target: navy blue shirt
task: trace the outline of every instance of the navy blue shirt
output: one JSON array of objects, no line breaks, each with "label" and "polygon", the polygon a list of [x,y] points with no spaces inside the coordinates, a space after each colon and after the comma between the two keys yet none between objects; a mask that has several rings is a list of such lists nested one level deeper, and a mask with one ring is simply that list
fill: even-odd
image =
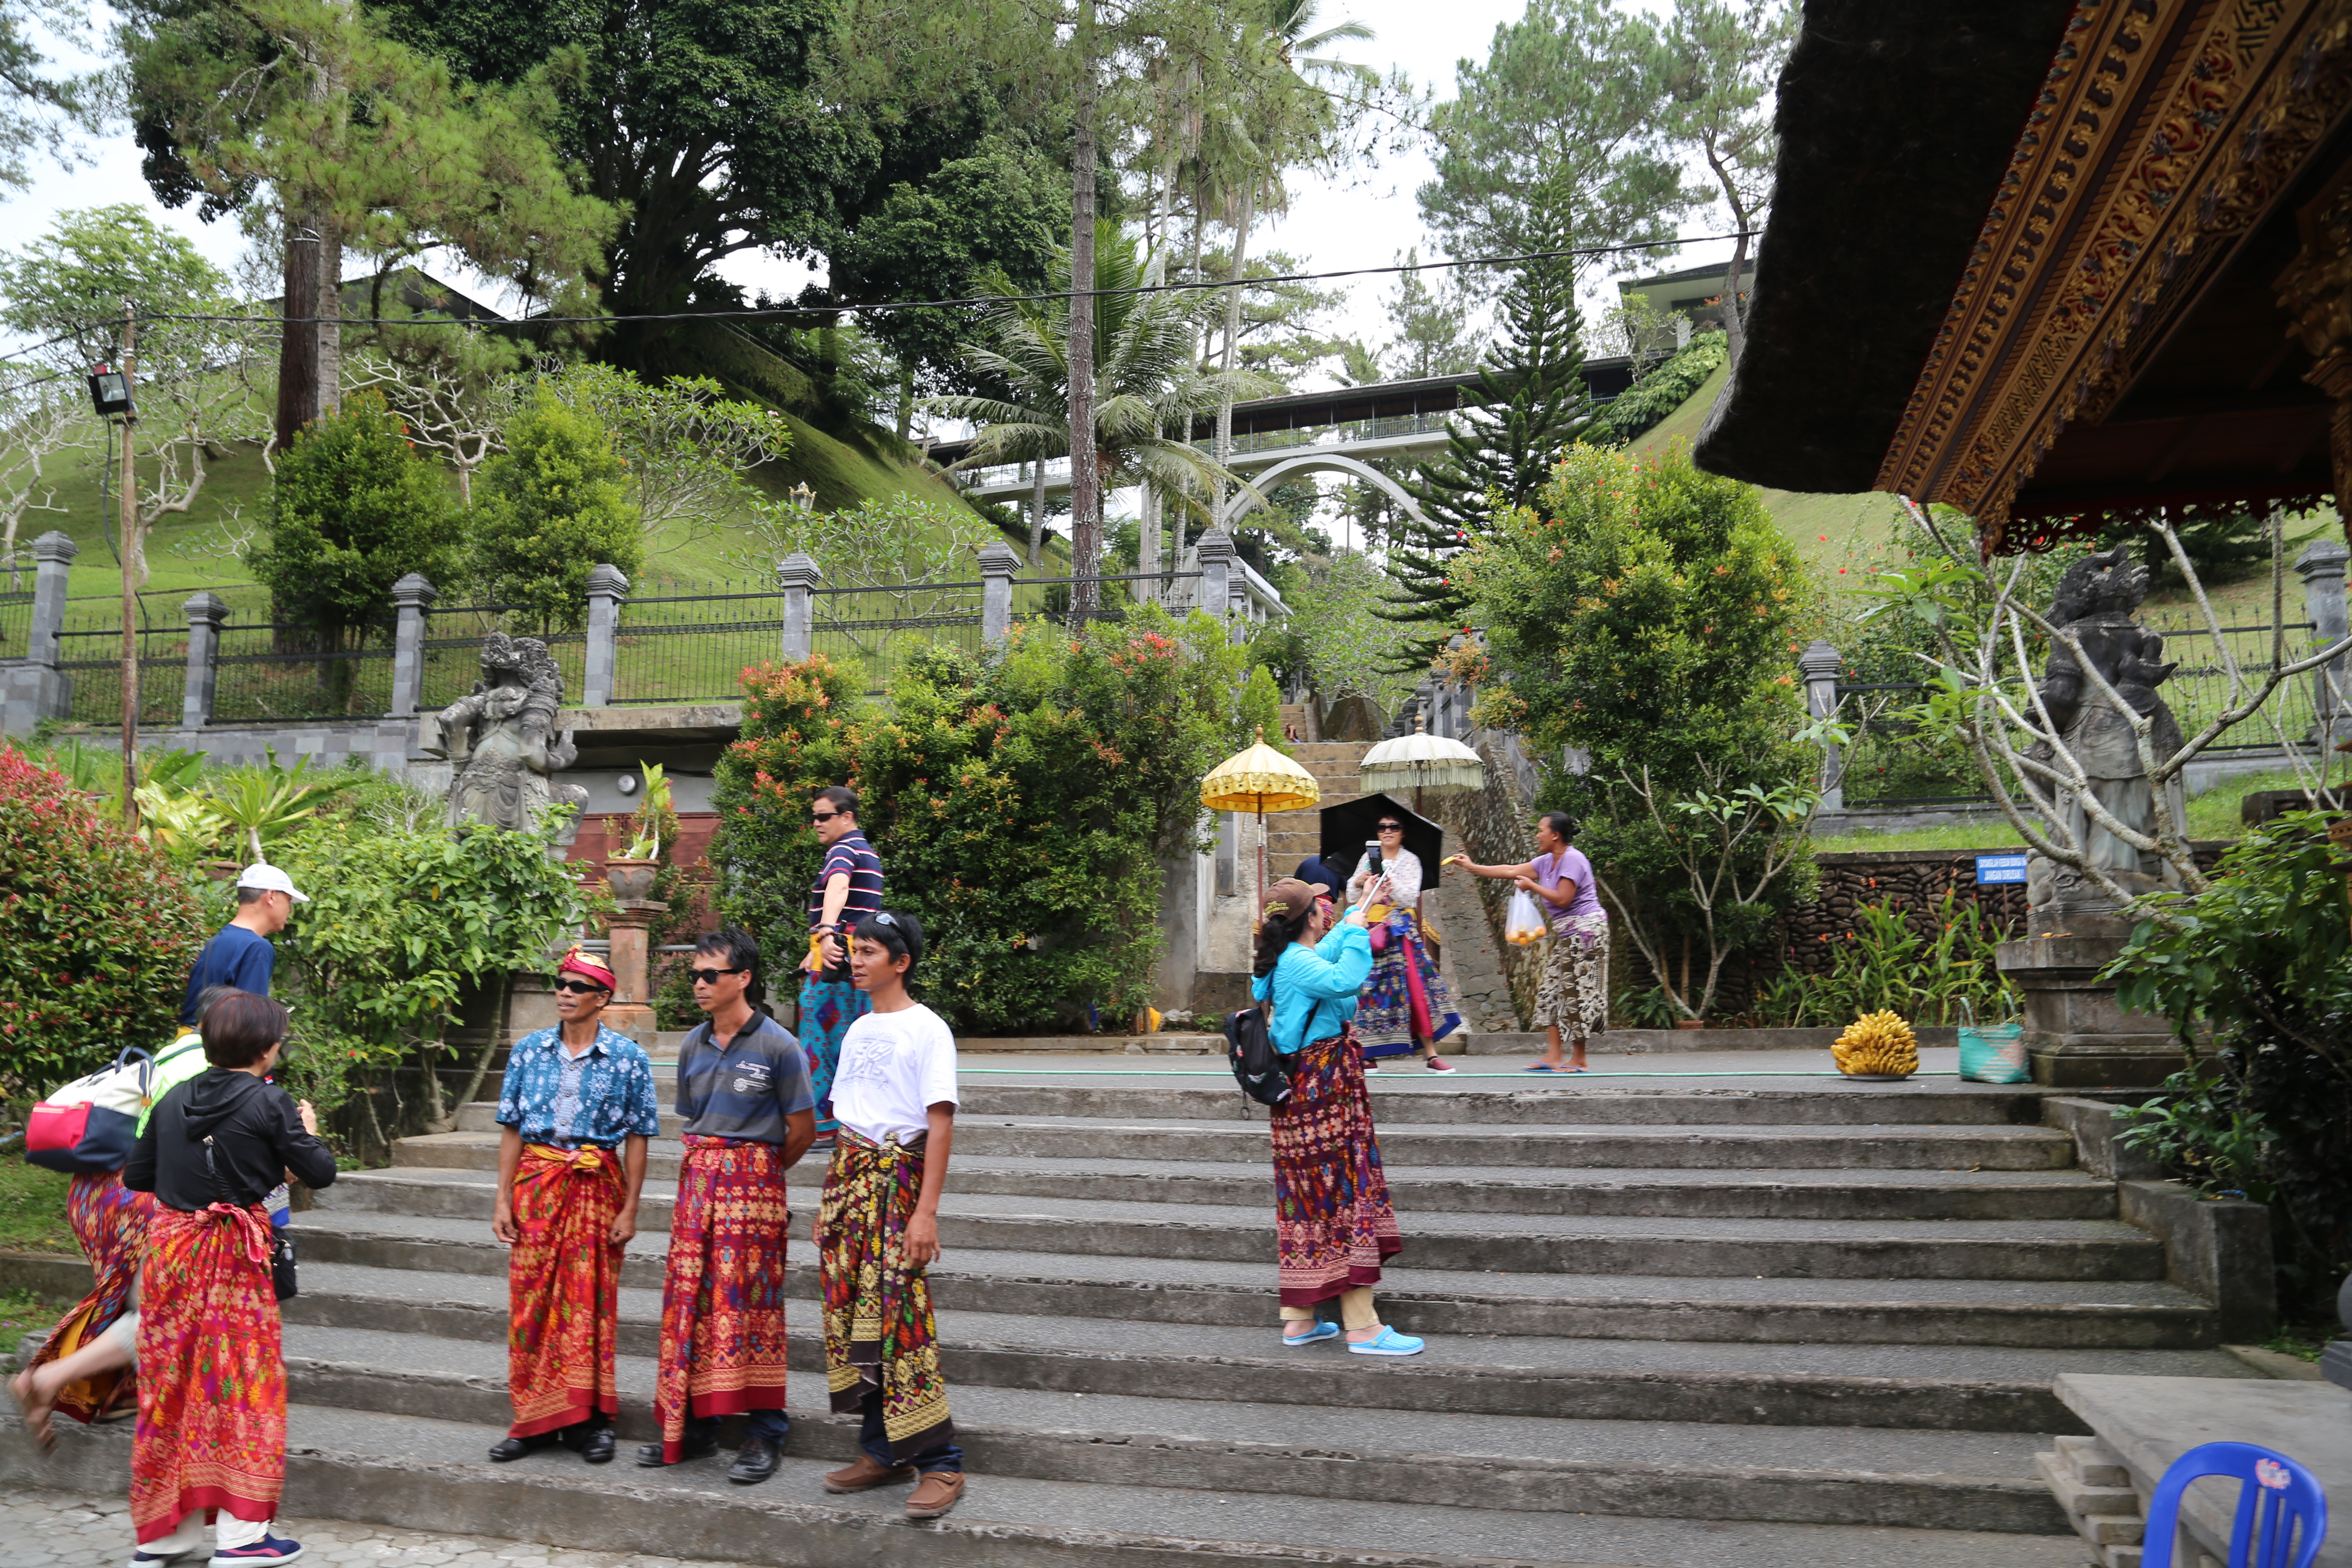
[{"label": "navy blue shirt", "polygon": [[826,967],[823,979],[845,984],[851,979],[847,958],[850,934],[861,920],[881,909],[885,882],[882,864],[861,831],[852,829],[830,846],[812,890],[808,909],[809,930],[814,933],[821,922],[827,882],[836,874],[846,874],[851,881],[839,920],[842,960]]},{"label": "navy blue shirt", "polygon": [[786,1118],[793,1113],[813,1110],[815,1103],[806,1052],[792,1033],[771,1017],[755,1013],[751,1023],[731,1038],[723,1053],[716,1047],[713,1026],[708,1020],[688,1032],[681,1044],[677,1063],[676,1110],[684,1121],[683,1133],[782,1144],[786,1141]]},{"label": "navy blue shirt", "polygon": [[268,996],[274,970],[275,952],[271,942],[246,928],[233,924],[225,927],[204,948],[190,974],[181,1017],[184,1023],[194,1023],[198,999],[206,988],[217,984]]}]

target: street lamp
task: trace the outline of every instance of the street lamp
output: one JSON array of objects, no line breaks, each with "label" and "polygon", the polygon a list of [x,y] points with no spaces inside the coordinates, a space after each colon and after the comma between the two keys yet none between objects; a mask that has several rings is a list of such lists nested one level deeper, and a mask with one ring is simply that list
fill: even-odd
[{"label": "street lamp", "polygon": [[813,489],[804,479],[786,493],[795,505],[805,514],[813,511],[815,498]]}]

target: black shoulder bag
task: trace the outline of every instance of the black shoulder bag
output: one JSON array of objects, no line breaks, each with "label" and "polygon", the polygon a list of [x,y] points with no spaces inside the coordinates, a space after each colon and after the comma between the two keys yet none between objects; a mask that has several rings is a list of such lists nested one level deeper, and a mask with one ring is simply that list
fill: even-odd
[{"label": "black shoulder bag", "polygon": [[[269,1224],[269,1258],[273,1289],[277,1300],[281,1302],[298,1295],[297,1258],[289,1228]],[[214,1159],[214,1138],[208,1134],[203,1141],[206,1168],[219,1201],[238,1207],[219,1176]]]},{"label": "black shoulder bag", "polygon": [[[1291,1098],[1294,1089],[1289,1061],[1271,1041],[1266,1009],[1262,1003],[1229,1014],[1224,1026],[1228,1061],[1241,1089],[1247,1098],[1273,1108],[1283,1105]],[[1313,1038],[1312,1026],[1322,1003],[1318,999],[1308,1018],[1308,1038]]]}]

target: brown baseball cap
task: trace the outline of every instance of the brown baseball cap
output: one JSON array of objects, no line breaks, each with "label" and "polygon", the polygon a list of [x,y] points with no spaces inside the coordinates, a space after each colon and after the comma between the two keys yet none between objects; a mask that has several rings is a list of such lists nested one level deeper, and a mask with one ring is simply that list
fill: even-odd
[{"label": "brown baseball cap", "polygon": [[1310,909],[1316,898],[1328,895],[1331,889],[1320,884],[1311,884],[1296,878],[1284,878],[1268,888],[1264,913],[1274,913],[1278,907],[1284,914],[1297,914]]}]

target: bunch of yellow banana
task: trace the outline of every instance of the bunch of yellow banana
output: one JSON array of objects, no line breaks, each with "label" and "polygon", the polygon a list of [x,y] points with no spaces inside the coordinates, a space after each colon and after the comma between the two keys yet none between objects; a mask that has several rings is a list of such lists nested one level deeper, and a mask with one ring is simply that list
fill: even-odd
[{"label": "bunch of yellow banana", "polygon": [[1916,1071],[1920,1061],[1912,1026],[1893,1011],[1883,1011],[1864,1016],[1847,1026],[1833,1045],[1833,1056],[1840,1071],[1852,1075],[1906,1075]]}]

